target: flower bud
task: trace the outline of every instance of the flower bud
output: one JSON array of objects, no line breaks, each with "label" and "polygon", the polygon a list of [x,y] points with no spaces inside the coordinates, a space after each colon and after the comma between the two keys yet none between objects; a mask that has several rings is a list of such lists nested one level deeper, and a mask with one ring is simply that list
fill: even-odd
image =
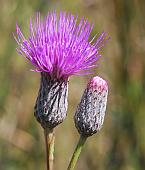
[{"label": "flower bud", "polygon": [[97,76],[93,78],[89,81],[89,82],[86,89],[85,90],[80,103],[78,106],[74,117],[75,125],[78,131],[81,135],[86,137],[90,136],[94,134],[100,130],[103,124],[104,120],[105,113],[107,101],[108,90],[108,86],[106,81],[101,78]]},{"label": "flower bud", "polygon": [[47,128],[51,129],[55,127],[62,122],[65,118],[67,114],[67,109],[68,101],[67,103],[68,89],[68,80],[58,79],[59,80],[50,77],[50,75],[46,73],[41,73],[41,80],[40,87],[34,110],[34,114],[37,120],[41,125],[43,128]]}]

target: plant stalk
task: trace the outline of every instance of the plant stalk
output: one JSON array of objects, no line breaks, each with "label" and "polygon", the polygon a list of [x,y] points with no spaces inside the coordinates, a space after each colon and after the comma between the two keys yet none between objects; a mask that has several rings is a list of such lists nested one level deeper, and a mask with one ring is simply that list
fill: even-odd
[{"label": "plant stalk", "polygon": [[75,167],[78,160],[79,156],[86,141],[87,137],[80,136],[80,138],[77,145],[73,154],[70,162],[67,170],[74,170]]},{"label": "plant stalk", "polygon": [[46,148],[46,156],[47,170],[53,170],[54,155],[54,150],[55,138],[54,134],[53,129],[49,130],[51,129],[44,129],[45,142]]}]

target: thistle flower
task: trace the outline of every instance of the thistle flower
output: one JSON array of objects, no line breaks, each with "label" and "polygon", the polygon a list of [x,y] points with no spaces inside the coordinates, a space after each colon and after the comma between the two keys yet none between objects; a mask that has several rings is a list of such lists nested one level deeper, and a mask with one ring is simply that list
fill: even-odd
[{"label": "thistle flower", "polygon": [[40,88],[38,96],[35,107],[35,116],[44,128],[46,127],[53,128],[63,121],[66,116],[67,108],[67,100],[68,82],[68,78],[72,75],[83,75],[90,74],[90,69],[96,67],[96,62],[102,55],[98,52],[103,46],[107,40],[106,35],[104,32],[95,41],[95,37],[89,42],[89,37],[93,27],[88,21],[83,18],[78,23],[78,18],[70,14],[66,14],[65,12],[60,12],[59,16],[55,12],[51,12],[42,20],[39,13],[36,14],[36,17],[34,23],[30,18],[30,33],[27,39],[24,35],[23,35],[18,25],[16,25],[16,35],[14,35],[16,41],[18,45],[17,50],[19,54],[23,56],[32,63],[35,68],[33,71],[41,73],[41,79]]},{"label": "thistle flower", "polygon": [[107,101],[108,90],[108,86],[105,80],[97,76],[93,78],[89,81],[89,82],[86,89],[85,90],[81,100],[80,104],[79,104],[74,117],[75,124],[78,131],[81,135],[87,137],[92,135],[99,131],[102,127],[104,120],[105,113]]}]

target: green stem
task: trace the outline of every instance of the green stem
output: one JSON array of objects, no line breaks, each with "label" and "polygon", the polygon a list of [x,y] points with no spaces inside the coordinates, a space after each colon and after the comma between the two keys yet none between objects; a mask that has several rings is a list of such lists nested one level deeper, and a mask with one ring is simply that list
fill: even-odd
[{"label": "green stem", "polygon": [[86,141],[87,137],[80,136],[80,138],[74,152],[69,165],[67,170],[74,170],[75,166],[77,162],[82,149]]},{"label": "green stem", "polygon": [[49,130],[51,129],[44,129],[45,142],[46,148],[46,158],[47,166],[47,170],[53,170],[53,166],[54,156],[54,143],[55,139],[53,131],[53,129]]}]

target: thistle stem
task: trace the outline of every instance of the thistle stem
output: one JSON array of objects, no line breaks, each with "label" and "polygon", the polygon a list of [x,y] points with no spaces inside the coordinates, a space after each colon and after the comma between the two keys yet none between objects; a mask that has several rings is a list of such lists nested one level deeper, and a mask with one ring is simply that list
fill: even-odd
[{"label": "thistle stem", "polygon": [[80,136],[80,138],[77,145],[73,154],[70,162],[67,170],[74,170],[76,164],[78,160],[79,156],[86,141],[87,137]]},{"label": "thistle stem", "polygon": [[53,129],[49,130],[51,129],[44,129],[45,142],[46,148],[46,158],[47,166],[47,170],[53,170],[53,166],[54,156],[54,148],[55,138],[54,134]]}]

